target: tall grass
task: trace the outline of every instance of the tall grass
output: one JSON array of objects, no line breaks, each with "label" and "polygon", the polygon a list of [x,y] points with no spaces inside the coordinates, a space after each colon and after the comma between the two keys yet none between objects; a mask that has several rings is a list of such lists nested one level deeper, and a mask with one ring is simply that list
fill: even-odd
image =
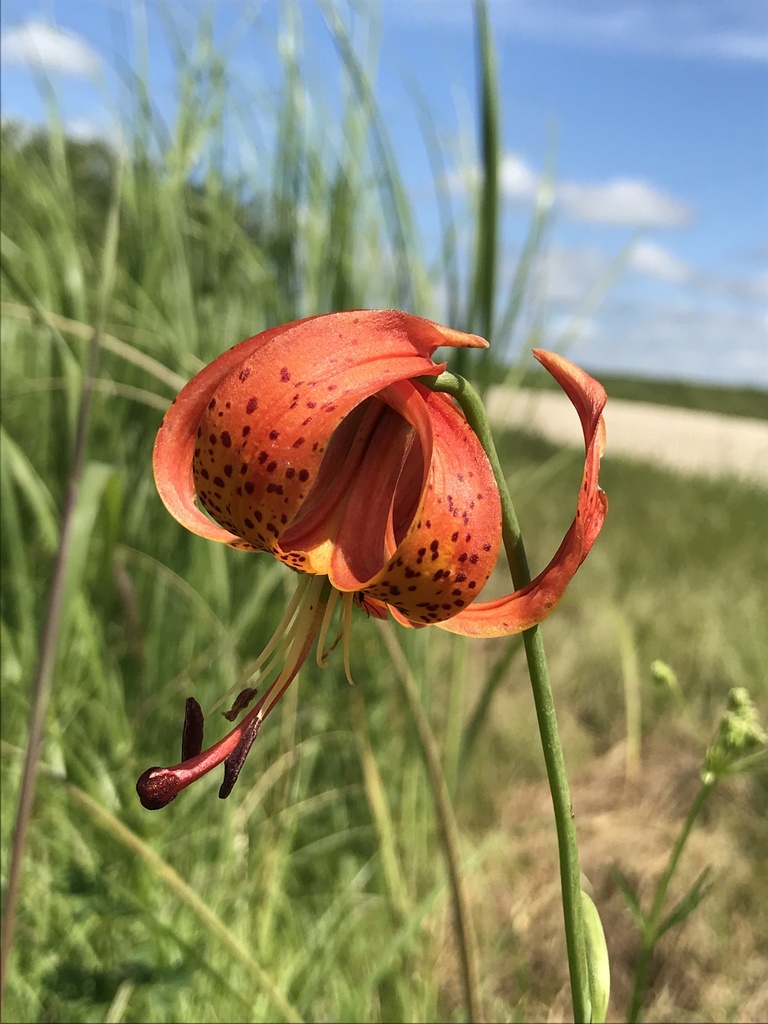
[{"label": "tall grass", "polygon": [[[133,786],[144,767],[175,756],[187,694],[210,706],[266,643],[290,594],[289,573],[268,559],[231,551],[190,536],[167,516],[153,489],[149,453],[163,410],[182,381],[223,348],[271,324],[342,307],[395,305],[436,316],[441,277],[431,276],[371,87],[372,75],[331,4],[323,6],[336,40],[348,98],[338,139],[306,114],[321,99],[316,82],[305,82],[299,46],[287,47],[279,92],[261,115],[278,142],[252,180],[228,180],[219,157],[233,87],[204,22],[197,54],[178,57],[182,102],[172,126],[163,125],[138,81],[118,186],[120,227],[70,544],[71,566],[21,882],[18,924],[8,973],[6,1020],[459,1020],[465,1013],[433,785],[421,759],[421,743],[377,622],[354,623],[353,692],[338,665],[306,667],[257,743],[233,797],[220,804],[213,783],[202,782],[158,815],[141,810]],[[53,116],[45,132],[25,141],[5,125],[2,154],[2,478],[3,880],[5,884],[29,728],[31,691],[72,472],[81,396],[93,375],[87,344],[99,315],[104,206],[116,180],[118,157],[104,145],[72,145]],[[570,763],[588,774],[625,736],[616,609],[628,620],[640,670],[641,727],[646,738],[680,736],[641,670],[661,656],[688,682],[692,719],[707,728],[730,684],[746,685],[765,704],[766,643],[760,620],[765,601],[764,494],[609,462],[604,473],[613,508],[605,531],[547,632]],[[551,952],[559,914],[540,899],[556,875],[537,871],[538,849],[553,850],[550,817],[509,818],[520,793],[543,777],[531,706],[516,640],[471,644],[428,630],[399,634],[424,713],[440,749],[479,957],[479,994],[487,1018],[513,1020],[564,1012],[565,961]],[[545,564],[567,525],[579,476],[575,459],[518,435],[507,436],[503,451],[534,567]],[[755,871],[765,864],[759,818],[767,790],[740,786],[713,812],[712,835]],[[754,1003],[760,995],[741,950],[760,951],[759,915],[768,912],[765,893],[757,891],[738,920],[743,945],[720,952],[719,977]],[[477,263],[466,281],[465,328],[498,323],[480,273],[501,215],[487,200],[477,224]],[[481,49],[485,88],[478,110],[488,175],[501,153],[489,33]],[[744,876],[731,874],[711,900],[711,920],[720,923],[747,899]],[[727,1010],[720,990],[703,987],[699,996],[672,989],[677,1008],[715,1017]],[[588,867],[598,888],[615,854],[610,833]],[[620,999],[630,960],[612,933]],[[576,800],[588,823],[593,789],[576,784]],[[514,286],[525,293],[525,265]]]}]

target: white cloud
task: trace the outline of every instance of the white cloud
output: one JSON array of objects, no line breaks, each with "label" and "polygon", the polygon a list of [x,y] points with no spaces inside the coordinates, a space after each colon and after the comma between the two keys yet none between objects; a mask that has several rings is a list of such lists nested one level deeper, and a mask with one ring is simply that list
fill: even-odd
[{"label": "white cloud", "polygon": [[[568,357],[590,368],[655,376],[768,387],[768,315],[760,298],[768,284],[768,273],[736,278],[702,272],[653,242],[639,242],[627,262],[635,277],[610,289],[605,300],[595,308],[582,305],[596,285],[606,281],[616,266],[615,257],[595,246],[572,247],[552,244],[535,269],[531,293],[541,295],[546,312],[543,347],[561,342],[564,331],[569,337]],[[678,287],[666,293],[671,301],[661,301],[641,278],[661,280]]]},{"label": "white cloud", "polygon": [[536,195],[539,185],[538,179],[532,170],[524,160],[515,154],[509,153],[502,158],[500,169],[500,182],[503,195],[513,199],[533,199]]},{"label": "white cloud", "polygon": [[[720,274],[705,272],[698,275],[697,282],[707,294],[715,294],[736,305],[752,306],[756,305],[763,306],[768,302],[768,271],[763,271],[755,274]],[[768,346],[768,336],[765,344]]]},{"label": "white cloud", "polygon": [[602,250],[594,247],[570,247],[558,245],[552,245],[547,249],[536,273],[537,292],[540,288],[548,303],[566,306],[569,311],[583,301],[590,292],[609,270],[612,259]]},{"label": "white cloud", "polygon": [[768,270],[765,270],[755,275],[745,278],[748,296],[755,298],[760,301],[768,301]]},{"label": "white cloud", "polygon": [[768,62],[768,32],[754,33],[731,32],[710,35],[703,34],[691,40],[688,47],[693,56],[721,58],[746,62]]},{"label": "white cloud", "polygon": [[105,133],[97,123],[86,118],[76,118],[67,122],[65,126],[65,132],[68,137],[79,142],[91,142],[100,140],[105,138]]},{"label": "white cloud", "polygon": [[684,284],[691,280],[693,275],[692,268],[685,262],[654,242],[644,240],[635,244],[629,258],[629,267],[637,272],[650,277],[676,284]]},{"label": "white cloud", "polygon": [[685,204],[669,196],[649,183],[636,179],[616,179],[605,183],[593,184],[563,182],[557,187],[556,194],[563,213],[571,219],[606,224],[652,228],[681,226],[693,219],[693,210]]},{"label": "white cloud", "polygon": [[28,67],[75,76],[87,76],[96,74],[100,69],[100,60],[96,54],[81,37],[71,32],[59,29],[43,21],[32,20],[2,32],[0,39],[0,56],[7,65]]},{"label": "white cloud", "polygon": [[[499,169],[499,185],[503,196],[514,201],[527,201],[535,198],[540,188],[540,182],[533,170],[521,157],[514,153],[507,153],[501,157]],[[461,195],[478,188],[481,183],[481,168],[477,165],[470,165],[459,169],[455,169],[445,174],[444,187],[453,194]]]},{"label": "white cloud", "polygon": [[600,331],[578,338],[568,353],[568,357],[591,368],[661,377],[707,381],[731,385],[745,384],[768,388],[768,352],[765,317],[761,314],[707,308],[698,302],[663,304],[640,303],[604,309],[599,316]]},{"label": "white cloud", "polygon": [[[496,34],[505,34],[587,49],[663,54],[681,58],[744,62],[768,62],[768,6],[764,0],[610,0],[592,0],[588,3],[574,3],[570,0],[489,0],[489,18]],[[473,5],[470,0],[391,0],[387,7],[402,19],[453,25],[465,29],[472,25]]]},{"label": "white cloud", "polygon": [[[649,183],[638,179],[626,178],[591,184],[568,181],[557,182],[554,187],[554,199],[557,209],[569,219],[599,224],[645,228],[679,227],[690,222],[694,215],[693,209]],[[537,197],[542,198],[542,179],[523,158],[514,153],[507,153],[502,157],[499,176],[502,195],[513,201],[532,201]],[[477,166],[460,171],[453,171],[446,178],[446,187],[455,194],[476,186],[480,183],[480,171]]]}]

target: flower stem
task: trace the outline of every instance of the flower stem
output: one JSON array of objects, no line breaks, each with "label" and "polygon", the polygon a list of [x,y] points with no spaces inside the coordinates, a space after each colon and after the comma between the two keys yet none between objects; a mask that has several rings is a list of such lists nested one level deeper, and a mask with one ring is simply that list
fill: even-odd
[{"label": "flower stem", "polygon": [[[538,625],[522,632],[547,774],[553,805],[558,844],[562,898],[574,1017],[576,1023],[591,1020],[591,1005],[585,947],[577,839],[564,756],[558,729],[554,701],[541,631]],[[517,517],[496,450],[488,420],[480,397],[464,378],[445,372],[434,378],[420,378],[421,382],[432,389],[449,394],[458,402],[488,456],[500,493],[503,523],[503,542],[513,582],[517,590],[531,582],[531,575]]]}]

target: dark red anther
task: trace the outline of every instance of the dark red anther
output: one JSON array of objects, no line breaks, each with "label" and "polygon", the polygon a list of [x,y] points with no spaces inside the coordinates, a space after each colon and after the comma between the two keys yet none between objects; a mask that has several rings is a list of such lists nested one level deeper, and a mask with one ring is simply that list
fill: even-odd
[{"label": "dark red anther", "polygon": [[245,710],[252,701],[259,691],[255,688],[245,688],[238,694],[229,711],[222,713],[224,718],[231,722],[235,720],[241,711]]},{"label": "dark red anther", "polygon": [[185,714],[182,737],[181,760],[185,761],[197,755],[202,751],[204,732],[204,716],[200,705],[195,698],[190,697],[186,699]]},{"label": "dark red anther", "polygon": [[233,751],[224,761],[224,770],[225,776],[218,794],[220,799],[226,799],[230,794],[236,782],[250,749],[258,734],[262,720],[256,716],[249,724],[241,739]]}]

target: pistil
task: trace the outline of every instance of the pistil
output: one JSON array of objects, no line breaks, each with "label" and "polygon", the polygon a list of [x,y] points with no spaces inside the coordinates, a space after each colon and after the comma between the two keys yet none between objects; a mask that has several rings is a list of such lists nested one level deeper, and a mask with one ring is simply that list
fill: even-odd
[{"label": "pistil", "polygon": [[[223,738],[202,753],[203,721],[199,705],[191,697],[187,703],[182,744],[182,763],[171,767],[153,767],[144,772],[137,782],[137,791],[142,804],[146,809],[158,809],[167,805],[185,788],[220,764],[224,763],[225,777],[218,795],[224,800],[231,792],[249,751],[259,732],[262,723],[296,676],[306,658],[324,619],[332,589],[326,577],[308,577],[309,582],[300,584],[301,594],[293,610],[295,618],[288,631],[284,666],[279,674],[247,716]],[[275,651],[283,638],[276,633],[270,642]],[[287,619],[290,624],[293,614]]]}]

